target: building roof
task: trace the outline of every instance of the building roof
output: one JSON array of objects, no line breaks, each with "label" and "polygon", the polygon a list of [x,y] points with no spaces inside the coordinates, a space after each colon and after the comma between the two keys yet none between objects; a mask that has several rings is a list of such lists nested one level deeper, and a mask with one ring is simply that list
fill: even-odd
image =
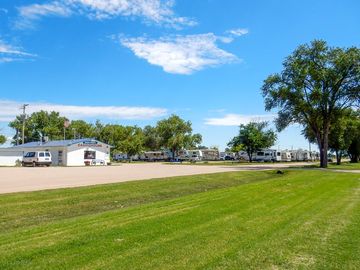
[{"label": "building roof", "polygon": [[60,140],[44,142],[31,142],[20,145],[18,145],[11,148],[30,148],[42,146],[43,147],[63,147],[70,146],[74,144],[96,144],[100,143],[101,144],[106,144],[94,139],[88,138],[84,138],[84,139],[64,140]]}]

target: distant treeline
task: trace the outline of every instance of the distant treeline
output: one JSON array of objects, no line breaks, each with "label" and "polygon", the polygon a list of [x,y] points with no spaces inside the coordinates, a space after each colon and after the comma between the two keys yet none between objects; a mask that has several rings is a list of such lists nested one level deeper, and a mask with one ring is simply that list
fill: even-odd
[{"label": "distant treeline", "polygon": [[[125,126],[117,124],[105,124],[98,120],[94,124],[81,120],[70,120],[56,112],[39,111],[31,114],[25,121],[24,138],[24,142],[42,141],[45,137],[50,140],[57,140],[83,138],[93,138],[111,145],[113,153],[120,152],[128,154],[129,156],[134,155],[146,150],[170,149],[174,155],[179,149],[197,147],[202,141],[202,135],[193,133],[192,125],[190,121],[185,121],[176,115],[172,115],[168,118],[157,122],[155,126],[148,125],[143,128],[136,126]],[[12,141],[14,145],[22,143],[23,116],[20,115],[8,125],[16,131]]]}]

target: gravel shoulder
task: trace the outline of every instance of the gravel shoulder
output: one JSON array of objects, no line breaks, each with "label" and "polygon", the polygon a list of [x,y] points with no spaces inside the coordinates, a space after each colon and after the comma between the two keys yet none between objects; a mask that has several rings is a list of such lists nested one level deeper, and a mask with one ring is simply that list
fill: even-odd
[{"label": "gravel shoulder", "polygon": [[[120,166],[88,167],[52,167],[48,168],[44,167],[32,168],[31,167],[9,168],[4,167],[0,168],[0,194],[18,192],[63,188],[87,186],[101,184],[114,183],[139,180],[180,176],[238,171],[266,170],[288,168],[289,166],[293,167],[295,164],[261,164],[241,166],[202,166],[166,165],[159,163],[147,163],[145,164],[124,164]],[[304,166],[304,163],[300,163],[296,166]]]}]

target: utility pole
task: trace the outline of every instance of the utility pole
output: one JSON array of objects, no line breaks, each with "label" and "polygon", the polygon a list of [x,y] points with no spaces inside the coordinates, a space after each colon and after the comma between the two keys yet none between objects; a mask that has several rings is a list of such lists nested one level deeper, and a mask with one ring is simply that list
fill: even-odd
[{"label": "utility pole", "polygon": [[30,106],[28,105],[30,104],[24,104],[19,108],[23,111],[22,118],[23,118],[22,121],[23,119],[22,126],[22,144],[26,143],[25,142],[25,130],[26,114],[26,107]]}]

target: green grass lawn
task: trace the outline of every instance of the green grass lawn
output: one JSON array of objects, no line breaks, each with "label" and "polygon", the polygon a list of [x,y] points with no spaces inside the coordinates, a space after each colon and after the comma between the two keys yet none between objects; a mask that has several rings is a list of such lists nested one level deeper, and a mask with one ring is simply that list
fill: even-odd
[{"label": "green grass lawn", "polygon": [[[360,162],[358,163],[342,162],[341,165],[337,165],[336,163],[329,163],[328,165],[328,169],[348,170],[360,170]],[[305,168],[320,168],[320,165],[318,164],[313,164],[309,165],[303,167]]]},{"label": "green grass lawn", "polygon": [[270,172],[241,172],[195,176],[107,185],[93,187],[13,194],[0,196],[0,269],[360,269],[360,176],[355,174],[337,173],[322,171],[287,171],[283,176]]},{"label": "green grass lawn", "polygon": [[331,164],[329,164],[329,168],[332,169],[350,170],[360,170],[360,162],[358,163],[343,162],[341,165],[337,165],[333,163]]}]

